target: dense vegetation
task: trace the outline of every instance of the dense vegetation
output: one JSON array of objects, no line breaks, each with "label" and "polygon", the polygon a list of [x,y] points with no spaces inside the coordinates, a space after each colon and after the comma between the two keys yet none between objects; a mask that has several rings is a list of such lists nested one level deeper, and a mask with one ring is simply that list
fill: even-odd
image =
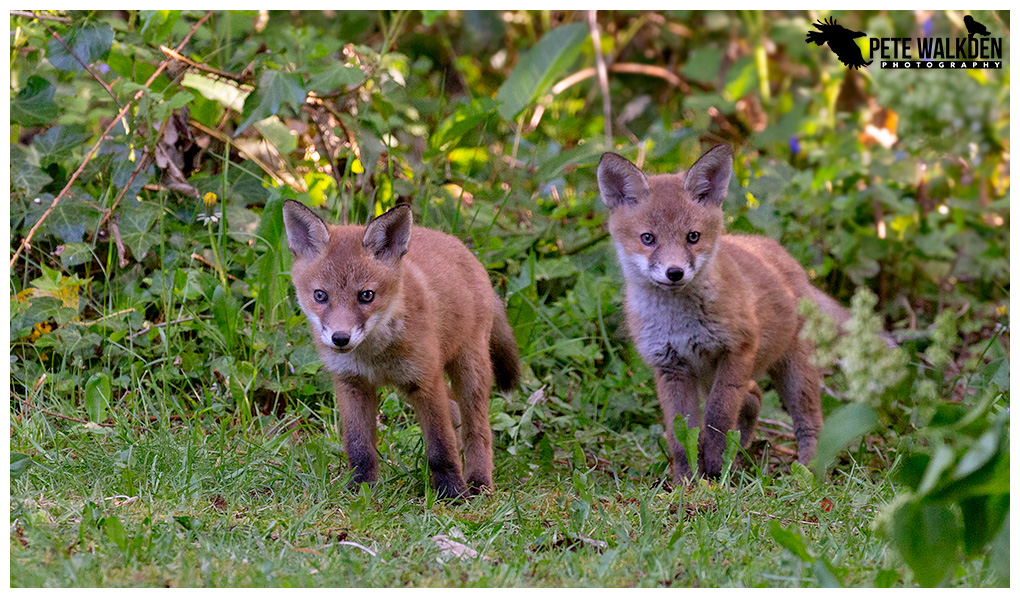
[{"label": "dense vegetation", "polygon": [[[151,11],[11,13],[11,347],[11,585],[1008,585],[1009,433],[1009,70],[931,71],[847,70],[828,50],[803,43],[814,14],[758,12],[489,12],[254,12]],[[837,340],[827,323],[806,312],[822,359],[837,362],[823,388],[827,423],[813,472],[792,463],[794,442],[774,391],[767,391],[760,438],[721,481],[671,488],[651,373],[632,349],[623,326],[620,279],[595,182],[594,165],[608,148],[657,173],[686,168],[705,148],[730,143],[738,159],[725,208],[727,229],[779,239],[822,288],[855,309],[851,333]],[[496,492],[461,506],[435,501],[428,486],[420,435],[412,413],[388,390],[380,413],[381,484],[349,493],[329,385],[291,291],[280,204],[287,198],[315,206],[328,220],[361,223],[398,201],[412,201],[417,223],[456,234],[478,255],[507,304],[527,370],[522,390],[493,396],[491,419],[497,442]],[[873,36],[966,36],[961,12],[835,13],[837,20]],[[980,21],[1009,44],[1009,13],[976,12]],[[900,345],[890,350],[875,334],[889,329]]]}]

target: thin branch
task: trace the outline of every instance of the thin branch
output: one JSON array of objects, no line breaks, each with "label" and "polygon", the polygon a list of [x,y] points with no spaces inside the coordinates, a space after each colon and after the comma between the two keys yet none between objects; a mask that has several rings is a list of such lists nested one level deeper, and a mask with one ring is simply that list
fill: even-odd
[{"label": "thin branch", "polygon": [[63,17],[38,14],[30,11],[12,10],[9,11],[11,16],[16,16],[32,18],[42,21],[46,20],[64,23],[71,23],[72,19],[67,17]]},{"label": "thin branch", "polygon": [[246,78],[242,75],[238,75],[217,69],[204,64],[198,63],[174,50],[161,45],[159,49],[166,55],[187,65],[192,68],[212,74],[218,77],[231,80],[242,84],[246,83]]},{"label": "thin branch", "polygon": [[219,131],[212,129],[193,119],[189,119],[189,124],[203,132],[232,147],[243,156],[253,162],[276,181],[279,185],[287,185],[299,192],[307,192],[307,187],[303,182],[296,179],[286,180],[271,167],[254,155],[232,141],[227,135]]},{"label": "thin branch", "polygon": [[612,145],[612,125],[611,102],[606,64],[604,56],[602,52],[600,36],[596,19],[597,10],[590,10],[588,13],[588,23],[591,34],[596,62],[598,78],[603,100],[603,104],[605,139],[605,147],[609,149]]},{"label": "thin branch", "polygon": [[[171,60],[167,57],[157,68],[145,83],[143,89],[139,89],[131,100],[127,102],[110,124],[99,137],[81,164],[59,193],[53,200],[47,209],[32,227],[15,252],[10,261],[10,267],[13,268],[22,252],[26,247],[30,247],[30,242],[39,228],[59,203],[67,194],[76,180],[81,176],[86,166],[90,161],[118,121],[123,118],[132,104],[143,96],[146,90],[167,67]],[[212,16],[213,11],[209,11],[193,25],[188,33],[178,46],[178,50],[182,49],[191,38],[200,26]]]},{"label": "thin branch", "polygon": [[[672,85],[677,87],[684,93],[690,93],[690,86],[681,78],[671,71],[660,66],[637,63],[615,63],[607,67],[609,72],[620,73],[639,74],[663,79]],[[572,74],[553,85],[552,91],[555,95],[561,93],[573,85],[596,75],[598,71],[593,67],[587,67]]]}]

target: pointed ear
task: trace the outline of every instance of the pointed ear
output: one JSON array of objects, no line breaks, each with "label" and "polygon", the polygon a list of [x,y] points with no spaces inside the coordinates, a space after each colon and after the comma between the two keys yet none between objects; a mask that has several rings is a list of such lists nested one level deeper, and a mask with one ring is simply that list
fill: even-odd
[{"label": "pointed ear", "polygon": [[287,237],[288,246],[292,254],[297,257],[312,258],[322,253],[325,249],[329,240],[329,231],[325,222],[306,206],[294,200],[286,200],[283,205],[283,214]]},{"label": "pointed ear", "polygon": [[408,251],[413,217],[411,208],[409,204],[403,203],[395,206],[369,223],[365,231],[362,243],[367,252],[378,260],[395,265],[403,255]]},{"label": "pointed ear", "polygon": [[622,205],[633,205],[644,199],[649,192],[649,186],[646,178],[639,168],[623,157],[611,152],[602,154],[597,170],[597,178],[601,196],[603,202],[611,211]]},{"label": "pointed ear", "polygon": [[728,187],[732,172],[732,151],[728,146],[720,145],[711,149],[700,157],[685,175],[684,188],[694,200],[711,205],[720,206],[727,195]]}]

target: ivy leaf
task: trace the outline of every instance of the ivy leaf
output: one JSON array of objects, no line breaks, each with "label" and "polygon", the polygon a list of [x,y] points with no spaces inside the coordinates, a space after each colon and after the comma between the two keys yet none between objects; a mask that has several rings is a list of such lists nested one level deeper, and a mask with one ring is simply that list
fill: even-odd
[{"label": "ivy leaf", "polygon": [[69,159],[73,156],[73,152],[90,137],[81,126],[68,126],[58,125],[51,128],[44,133],[35,137],[31,145],[38,151],[40,164],[44,166],[64,160]]},{"label": "ivy leaf", "polygon": [[12,480],[18,478],[34,464],[34,461],[28,455],[12,452],[10,455],[10,477]]},{"label": "ivy leaf", "polygon": [[30,197],[35,195],[53,179],[41,169],[39,154],[34,147],[11,143],[10,148],[10,164],[11,184],[15,192],[24,197]]},{"label": "ivy leaf", "polygon": [[537,97],[546,91],[556,77],[576,59],[588,34],[588,27],[582,23],[573,23],[549,31],[534,47],[521,57],[514,69],[497,91],[496,100],[501,102],[499,113],[505,120],[512,120]]},{"label": "ivy leaf", "polygon": [[300,83],[299,75],[275,70],[268,70],[260,77],[259,84],[253,93],[246,98],[242,114],[243,120],[235,132],[235,137],[252,124],[273,115],[277,114],[282,106],[286,105],[297,111],[304,102],[306,94]]},{"label": "ivy leaf", "polygon": [[88,65],[106,56],[112,47],[113,37],[113,29],[107,24],[87,24],[72,31],[64,40],[75,54],[68,53],[67,48],[56,39],[50,39],[48,46],[47,58],[52,65],[59,70],[64,71],[78,72],[84,69],[75,56],[81,59],[82,63]]},{"label": "ivy leaf", "polygon": [[79,242],[72,242],[65,245],[60,253],[61,263],[65,268],[69,268],[91,261],[93,256],[91,248],[88,244]]},{"label": "ivy leaf", "polygon": [[159,206],[153,204],[134,201],[129,201],[123,206],[118,226],[122,240],[129,249],[136,260],[141,260],[158,239],[157,235],[149,231],[156,220],[160,210]]},{"label": "ivy leaf", "polygon": [[27,80],[26,85],[10,103],[10,116],[11,120],[25,126],[29,126],[49,124],[56,120],[58,113],[57,105],[53,101],[55,87],[45,78],[38,76],[32,76]]},{"label": "ivy leaf", "polygon": [[340,87],[352,87],[361,83],[364,79],[364,73],[357,66],[348,66],[334,62],[320,70],[312,73],[307,86],[308,90],[320,93],[328,93]]}]

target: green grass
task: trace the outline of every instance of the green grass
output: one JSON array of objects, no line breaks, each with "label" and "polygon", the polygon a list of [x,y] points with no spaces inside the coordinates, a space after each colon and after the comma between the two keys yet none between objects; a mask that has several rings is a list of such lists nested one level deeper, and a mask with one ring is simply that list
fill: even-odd
[{"label": "green grass", "polygon": [[[806,470],[789,471],[789,457],[767,456],[788,441],[778,435],[757,443],[727,484],[703,481],[686,488],[671,489],[661,474],[665,463],[652,429],[622,435],[592,421],[574,434],[542,437],[536,449],[497,433],[496,491],[462,505],[436,501],[428,487],[420,436],[410,411],[389,394],[382,409],[380,483],[353,493],[344,487],[346,468],[334,429],[263,416],[246,427],[212,417],[162,420],[141,427],[118,415],[110,428],[59,419],[39,411],[13,423],[12,450],[33,455],[33,462],[11,484],[11,585],[18,586],[817,586],[816,569],[775,542],[772,522],[802,534],[812,556],[828,561],[837,579],[846,585],[911,584],[910,572],[871,528],[876,513],[895,493],[893,483],[881,474],[847,460],[826,483],[817,484]],[[479,556],[458,558],[441,550],[436,535],[444,535],[475,550]],[[956,584],[982,585],[980,560],[958,569]],[[830,511],[823,510],[823,498],[833,503]]]}]

